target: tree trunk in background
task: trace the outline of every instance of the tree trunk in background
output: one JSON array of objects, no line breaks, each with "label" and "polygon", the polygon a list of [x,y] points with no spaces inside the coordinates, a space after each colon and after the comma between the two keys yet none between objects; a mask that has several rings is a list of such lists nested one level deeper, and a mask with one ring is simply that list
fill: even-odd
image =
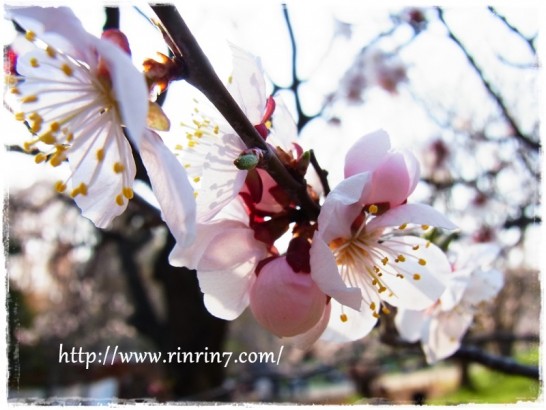
[{"label": "tree trunk in background", "polygon": [[[213,316],[208,312],[203,303],[203,296],[200,290],[195,271],[184,268],[173,267],[168,262],[168,256],[174,244],[174,238],[170,235],[154,266],[155,277],[163,285],[166,307],[166,319],[162,350],[166,352],[222,352],[227,331],[227,322]],[[220,401],[229,399],[220,388],[224,380],[224,363],[205,363],[202,356],[199,363],[175,363],[167,366],[173,385],[173,392],[179,399],[198,400],[211,400]]]}]

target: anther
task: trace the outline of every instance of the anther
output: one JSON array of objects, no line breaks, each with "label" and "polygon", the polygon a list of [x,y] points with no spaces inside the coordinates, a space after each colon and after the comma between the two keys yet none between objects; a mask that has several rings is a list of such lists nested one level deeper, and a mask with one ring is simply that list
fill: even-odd
[{"label": "anther", "polygon": [[376,214],[378,212],[378,208],[375,204],[371,204],[368,208],[369,213],[374,214]]},{"label": "anther", "polygon": [[380,286],[378,290],[379,293],[382,293],[387,290],[387,288],[383,286]]},{"label": "anther", "polygon": [[415,280],[419,280],[421,279],[421,275],[417,273],[413,274],[413,279]]},{"label": "anther", "polygon": [[61,181],[57,181],[55,184],[55,188],[58,193],[61,193],[65,192],[66,188],[66,184],[65,184]]},{"label": "anther", "polygon": [[134,196],[134,192],[132,188],[130,187],[123,187],[122,191],[123,195],[124,196],[128,199],[132,199]]},{"label": "anther", "polygon": [[39,164],[40,163],[44,162],[47,158],[47,156],[46,155],[42,153],[38,153],[34,158],[35,163]]},{"label": "anther", "polygon": [[96,160],[100,162],[104,160],[104,149],[101,148],[96,151]]},{"label": "anther", "polygon": [[36,68],[40,66],[39,61],[38,62],[37,58],[33,57],[34,58],[31,58],[29,62],[31,66],[31,67]]},{"label": "anther", "polygon": [[344,313],[343,312],[340,316],[341,323],[342,322],[344,323],[348,321],[348,318],[346,314]]},{"label": "anther", "polygon": [[200,181],[200,177],[198,176],[197,176],[193,178],[193,180],[196,184],[197,183]]},{"label": "anther", "polygon": [[123,196],[120,194],[118,194],[115,199],[117,205],[121,206],[125,205],[124,204]]},{"label": "anther", "polygon": [[407,227],[407,223],[402,223],[404,224],[400,225],[398,229],[403,230]]},{"label": "anther", "polygon": [[64,74],[69,77],[72,76],[73,72],[72,68],[67,64],[66,63],[61,66],[61,72],[62,70]]},{"label": "anther", "polygon": [[33,41],[36,39],[36,34],[32,31],[27,31],[25,34],[25,39],[32,42]]},{"label": "anther", "polygon": [[426,264],[426,260],[421,258],[421,259],[418,260],[418,263],[423,266],[427,265]]},{"label": "anther", "polygon": [[373,312],[376,308],[376,306],[375,302],[371,302],[369,308],[370,306],[370,308]]},{"label": "anther", "polygon": [[118,173],[122,173],[125,169],[124,165],[122,163],[118,162],[115,162],[113,168],[114,172],[120,174]]},{"label": "anther", "polygon": [[382,264],[385,266],[388,262],[389,258],[388,260],[388,257],[383,257],[385,258],[381,259]]},{"label": "anther", "polygon": [[385,314],[389,314],[391,313],[390,308],[389,310],[386,306],[382,306],[382,312]]},{"label": "anther", "polygon": [[46,51],[46,52],[50,58],[55,58],[57,54],[54,48],[50,46],[47,46]]},{"label": "anther", "polygon": [[23,112],[19,112],[15,114],[15,119],[18,121],[25,121],[25,113]]},{"label": "anther", "polygon": [[29,95],[25,97],[24,96],[21,100],[21,103],[29,103],[36,102],[38,99],[39,98],[35,95]]},{"label": "anther", "polygon": [[425,225],[421,225],[421,227],[424,231],[425,230],[429,229],[429,225],[423,224]]},{"label": "anther", "polygon": [[418,250],[420,246],[418,245],[416,245],[411,248],[415,251],[417,251]]}]

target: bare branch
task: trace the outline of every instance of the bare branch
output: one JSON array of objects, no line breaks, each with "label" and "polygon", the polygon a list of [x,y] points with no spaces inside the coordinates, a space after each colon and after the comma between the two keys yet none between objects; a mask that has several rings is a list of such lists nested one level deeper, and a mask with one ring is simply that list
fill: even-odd
[{"label": "bare branch", "polygon": [[538,152],[540,148],[540,143],[535,141],[529,136],[524,133],[516,122],[508,108],[502,96],[496,91],[492,85],[486,78],[482,69],[480,68],[475,59],[469,52],[461,41],[453,32],[445,20],[443,10],[439,7],[438,10],[439,18],[445,27],[448,33],[448,37],[460,48],[470,65],[475,71],[489,94],[497,104],[502,114],[512,129],[516,138],[530,149]]}]

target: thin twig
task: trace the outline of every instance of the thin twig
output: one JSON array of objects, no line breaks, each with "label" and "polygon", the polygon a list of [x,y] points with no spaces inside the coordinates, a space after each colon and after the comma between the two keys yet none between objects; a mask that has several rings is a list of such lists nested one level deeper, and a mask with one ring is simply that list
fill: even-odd
[{"label": "thin twig", "polygon": [[469,52],[458,37],[453,32],[445,20],[444,15],[444,11],[440,8],[438,8],[439,19],[447,30],[448,36],[460,49],[463,53],[471,67],[475,70],[488,93],[493,99],[496,102],[504,117],[512,129],[516,138],[530,149],[538,152],[540,148],[540,144],[524,134],[510,112],[501,95],[495,91],[491,83],[486,79],[483,71],[479,66],[473,56]]}]

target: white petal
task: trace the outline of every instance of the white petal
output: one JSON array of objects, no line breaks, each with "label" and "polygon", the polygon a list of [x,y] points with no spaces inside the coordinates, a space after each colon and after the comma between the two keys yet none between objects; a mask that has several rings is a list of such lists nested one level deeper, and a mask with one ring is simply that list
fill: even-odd
[{"label": "white petal", "polygon": [[293,337],[287,338],[283,338],[283,340],[303,350],[310,348],[319,338],[325,330],[329,322],[331,314],[331,303],[328,303],[325,309],[322,317],[316,325],[306,332],[302,334]]},{"label": "white petal", "polygon": [[148,109],[148,91],[144,77],[133,65],[130,56],[114,44],[107,41],[94,38],[93,42],[99,55],[106,60],[110,73],[117,102],[124,125],[127,127],[129,136],[138,149],[146,125]]},{"label": "white petal", "polygon": [[457,351],[460,346],[460,341],[466,332],[473,319],[473,315],[466,312],[460,312],[455,310],[448,312],[443,312],[435,318],[431,320],[427,332],[424,332],[421,343],[428,363],[433,363],[448,357]]},{"label": "white petal", "polygon": [[319,232],[323,239],[327,242],[337,238],[348,238],[351,234],[351,226],[355,219],[361,211],[362,207],[358,202],[363,192],[369,188],[369,183],[371,179],[371,174],[367,173],[361,173],[345,179],[332,190],[326,199],[321,209],[318,220]]},{"label": "white petal", "polygon": [[254,272],[257,260],[244,261],[239,265],[229,270],[209,271],[198,271],[198,279],[201,290],[204,294],[204,303],[208,311],[215,316],[225,320],[233,320],[239,316],[249,304],[249,291],[257,277]]},{"label": "white petal", "polygon": [[476,305],[482,302],[490,300],[494,298],[502,288],[504,284],[504,278],[502,272],[495,269],[489,270],[478,270],[474,272],[470,278],[469,284],[463,296],[464,302],[472,305]]},{"label": "white petal", "polygon": [[437,227],[447,229],[457,229],[457,226],[442,214],[430,206],[423,204],[406,204],[391,209],[379,216],[373,219],[368,225],[368,230],[373,230],[388,227],[399,226],[408,223],[412,223]]},{"label": "white petal", "polygon": [[[78,195],[74,198],[76,203],[82,211],[82,215],[94,222],[97,227],[102,228],[108,227],[114,218],[122,213],[127,207],[127,199],[121,206],[116,203],[116,196],[122,193],[124,187],[131,187],[136,173],[136,169],[131,148],[127,140],[113,118],[105,117],[101,119],[98,118],[88,124],[88,130],[79,135],[74,144],[67,153],[68,162],[72,171],[72,184],[74,188],[83,183],[87,185],[87,195]],[[116,162],[122,163],[125,169],[120,175],[114,172],[113,167]],[[103,149],[104,157],[102,161],[97,160],[96,153],[99,149]],[[108,115],[115,116],[114,112]]]},{"label": "white petal", "polygon": [[67,7],[28,7],[6,6],[6,17],[13,19],[22,27],[26,30],[35,32],[43,40],[48,44],[84,61],[93,65],[96,58],[91,47],[93,36],[85,31],[80,21],[75,15],[71,9]]},{"label": "white petal", "polygon": [[341,277],[338,270],[335,259],[330,249],[326,243],[319,238],[318,233],[315,233],[310,252],[310,256],[311,276],[321,290],[326,294],[337,300],[341,303],[354,309],[359,310],[362,302],[362,295],[360,288],[350,288],[346,286]]},{"label": "white petal", "polygon": [[401,338],[409,342],[416,342],[421,338],[422,330],[427,326],[427,322],[430,318],[424,310],[416,311],[418,310],[402,309],[398,309],[394,322]]},{"label": "white petal", "polygon": [[[354,341],[362,338],[369,334],[377,322],[377,318],[372,315],[372,311],[368,309],[363,309],[363,311],[359,312],[350,308],[344,307],[332,299],[330,303],[332,304],[332,309],[328,326],[320,338],[320,340],[331,342],[344,343]],[[341,321],[341,315],[345,315],[346,321]]]},{"label": "white petal", "polygon": [[140,154],[150,179],[152,189],[160,205],[162,218],[180,246],[188,246],[194,241],[196,228],[196,206],[192,187],[188,180],[185,170],[171,151],[165,145],[158,135],[148,129],[145,133],[141,143]]},{"label": "white petal", "polygon": [[448,279],[446,282],[446,289],[440,298],[441,306],[441,310],[447,311],[452,309],[459,304],[469,284],[471,269],[464,269],[452,273],[448,275]]},{"label": "white petal", "polygon": [[274,146],[278,146],[286,150],[290,147],[292,143],[296,141],[298,134],[296,123],[281,97],[275,97],[275,109],[272,118],[272,133],[267,138],[268,143]]},{"label": "white petal", "polygon": [[263,70],[259,59],[246,51],[232,44],[230,44],[233,55],[233,68],[232,81],[227,87],[230,92],[252,124],[256,125],[260,123],[263,115],[266,102],[265,85]]},{"label": "white petal", "polygon": [[201,186],[198,191],[197,203],[198,209],[198,221],[207,221],[211,219],[226,205],[238,195],[242,188],[246,179],[247,171],[237,169],[233,162],[246,147],[236,134],[225,134],[218,140],[218,144],[211,146],[210,150],[207,154],[203,164],[201,180]]},{"label": "white petal", "polygon": [[[439,248],[432,244],[425,246],[427,242],[420,238],[408,236],[384,242],[383,245],[395,251],[406,251],[410,246],[419,245],[419,249],[412,254],[415,258],[406,257],[406,261],[398,263],[391,263],[383,268],[387,274],[382,275],[381,280],[390,292],[384,292],[385,300],[395,306],[416,310],[424,309],[432,305],[441,296],[445,289],[445,283],[450,272],[450,266],[446,256]],[[426,261],[426,265],[420,265],[415,257]],[[396,277],[396,273],[404,274],[403,278]],[[389,296],[391,291],[393,295]]]}]

